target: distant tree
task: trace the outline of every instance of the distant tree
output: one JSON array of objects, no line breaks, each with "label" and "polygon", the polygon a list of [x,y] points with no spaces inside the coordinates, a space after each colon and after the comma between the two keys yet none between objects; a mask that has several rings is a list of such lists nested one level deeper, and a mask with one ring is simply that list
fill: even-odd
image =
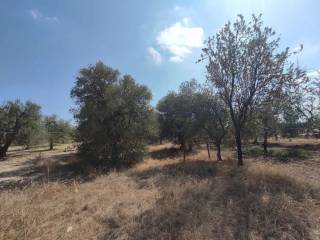
[{"label": "distant tree", "polygon": [[195,119],[193,106],[193,102],[195,94],[198,90],[198,83],[194,80],[184,82],[180,85],[179,92],[170,92],[158,102],[157,109],[160,114],[160,120],[159,118],[161,136],[169,139],[181,145],[183,152],[183,158],[185,162],[186,157],[187,145],[189,146],[189,150],[191,150],[193,140],[197,133],[197,129],[195,127]]},{"label": "distant tree", "polygon": [[263,144],[264,154],[268,154],[268,138],[273,135],[277,136],[279,117],[282,111],[281,107],[282,107],[281,99],[277,98],[273,98],[273,99],[268,100],[262,104],[261,105],[259,110],[258,108],[259,119],[261,120],[262,126],[261,124],[263,135]]},{"label": "distant tree", "polygon": [[68,122],[61,119],[58,119],[57,115],[52,115],[44,118],[44,125],[47,131],[48,138],[49,144],[49,149],[53,151],[54,145],[54,144],[59,143],[66,143],[64,142],[71,138],[72,130],[72,128]]},{"label": "distant tree", "polygon": [[247,22],[240,14],[234,25],[229,22],[213,37],[209,38],[204,49],[200,60],[208,60],[207,71],[207,77],[215,86],[218,94],[227,106],[233,123],[235,140],[237,147],[238,165],[243,165],[242,148],[242,133],[246,123],[250,117],[251,113],[268,98],[273,95],[277,95],[286,84],[296,84],[295,80],[304,78],[305,73],[291,64],[288,64],[290,53],[288,48],[283,51],[278,50],[280,38],[274,38],[275,33],[270,27],[264,27],[260,16],[253,15],[251,22]]},{"label": "distant tree", "polygon": [[160,132],[159,117],[159,113],[155,110],[153,109],[150,113],[150,121],[148,125],[148,129],[147,131],[148,135],[147,138],[148,142],[153,144],[157,142],[161,142],[159,143],[162,144],[162,140]]},{"label": "distant tree", "polygon": [[17,100],[15,101],[9,101],[4,104],[0,106],[0,158],[5,157],[9,147],[16,139],[19,134],[24,134],[20,131],[23,129],[30,129],[27,131],[31,131],[32,127],[37,124],[40,114],[40,107],[37,105],[29,101],[24,104]]},{"label": "distant tree", "polygon": [[121,77],[119,72],[105,65],[101,61],[94,65],[81,69],[71,93],[71,97],[75,100],[76,108],[74,111],[74,116],[78,124],[78,136],[81,143],[80,148],[80,152],[83,157],[92,163],[108,165],[130,164],[142,159],[145,151],[145,146],[149,128],[151,109],[150,102],[151,98],[151,94],[148,88],[142,85],[137,84],[131,76],[127,75]]},{"label": "distant tree", "polygon": [[21,128],[16,137],[15,143],[26,146],[26,150],[27,149],[32,145],[36,143],[43,137],[43,133],[41,123],[41,115],[40,111],[41,107],[37,105],[30,102],[25,103],[25,107],[29,109],[29,113],[31,117],[27,118],[22,125]]},{"label": "distant tree", "polygon": [[300,113],[300,116],[305,125],[306,136],[309,137],[310,135],[316,127],[317,117],[320,112],[320,90],[319,92],[320,86],[320,82],[319,78],[311,78],[308,82],[300,85],[298,91],[291,95],[290,101],[291,105],[293,105],[296,110]]},{"label": "distant tree", "polygon": [[294,105],[293,106],[290,102],[286,102],[284,106],[282,119],[281,124],[281,129],[283,136],[291,138],[298,136],[299,132],[299,131],[302,127],[301,123],[300,125],[299,122],[300,117],[301,119],[301,114]]},{"label": "distant tree", "polygon": [[252,144],[258,145],[260,139],[262,135],[263,137],[263,129],[261,119],[261,114],[260,116],[259,112],[254,112],[248,120],[243,130],[243,137],[246,142],[252,141]]},{"label": "distant tree", "polygon": [[[196,119],[197,129],[203,129],[205,138],[208,137],[209,141],[214,143],[216,147],[217,151],[217,160],[220,161],[222,160],[221,155],[221,145],[223,140],[227,133],[230,123],[229,118],[229,114],[225,105],[220,98],[216,96],[207,88],[203,88],[201,92],[200,92],[195,95],[194,106],[194,111]],[[208,143],[207,141],[208,153],[210,159],[210,152]]]}]

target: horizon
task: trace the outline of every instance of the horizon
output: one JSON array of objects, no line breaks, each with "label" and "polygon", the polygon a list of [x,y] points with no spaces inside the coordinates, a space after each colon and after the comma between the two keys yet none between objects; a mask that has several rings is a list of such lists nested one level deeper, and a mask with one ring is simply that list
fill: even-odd
[{"label": "horizon", "polygon": [[153,107],[168,91],[177,89],[181,82],[194,78],[201,82],[205,82],[205,70],[204,63],[196,64],[199,59],[204,40],[218,32],[223,25],[229,21],[233,22],[238,14],[243,14],[247,20],[251,14],[261,14],[265,25],[272,27],[281,38],[280,50],[289,47],[294,50],[303,44],[303,51],[292,61],[296,61],[313,77],[319,75],[316,71],[320,69],[320,30],[317,26],[320,19],[318,11],[320,4],[317,0],[301,1],[257,1],[249,0],[241,1],[231,0],[222,2],[216,1],[164,1],[160,2],[132,1],[111,2],[99,1],[90,2],[82,1],[59,1],[26,1],[20,2],[4,1],[0,8],[0,26],[3,31],[3,36],[0,40],[0,51],[2,56],[0,62],[0,102],[18,99],[22,101],[30,100],[40,105],[44,115],[56,114],[61,118],[74,122],[70,109],[74,104],[69,94],[80,69],[101,60],[105,64],[120,71],[121,75],[129,74],[140,84],[146,85],[151,91],[153,96],[151,103]]}]

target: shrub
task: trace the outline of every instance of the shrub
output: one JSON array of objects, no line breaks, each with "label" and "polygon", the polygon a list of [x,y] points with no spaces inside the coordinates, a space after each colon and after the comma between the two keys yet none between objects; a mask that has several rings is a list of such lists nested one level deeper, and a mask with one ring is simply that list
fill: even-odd
[{"label": "shrub", "polygon": [[309,154],[306,150],[302,149],[295,148],[291,148],[289,149],[283,149],[271,150],[269,153],[271,156],[283,161],[287,161],[290,159],[304,159],[308,157],[309,155]]}]

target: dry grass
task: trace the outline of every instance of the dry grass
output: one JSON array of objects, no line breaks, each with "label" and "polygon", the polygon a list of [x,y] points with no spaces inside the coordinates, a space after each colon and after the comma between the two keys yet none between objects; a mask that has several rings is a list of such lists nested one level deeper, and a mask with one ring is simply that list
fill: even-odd
[{"label": "dry grass", "polygon": [[[310,159],[283,164],[263,159],[246,159],[246,166],[241,169],[237,168],[231,152],[225,152],[223,156],[224,162],[208,161],[205,148],[188,155],[186,164],[181,162],[182,155],[169,149],[167,158],[165,150],[175,146],[167,144],[160,146],[150,146],[149,151],[157,153],[130,169],[98,176],[82,181],[78,180],[63,182],[56,180],[45,183],[36,183],[23,189],[7,190],[0,192],[0,239],[149,239],[280,239],[320,239],[320,209],[319,156],[314,153]],[[58,150],[50,155],[51,159],[62,154]],[[298,143],[289,142],[284,144],[305,144],[305,141]],[[37,164],[41,165],[44,160],[39,158]]]}]

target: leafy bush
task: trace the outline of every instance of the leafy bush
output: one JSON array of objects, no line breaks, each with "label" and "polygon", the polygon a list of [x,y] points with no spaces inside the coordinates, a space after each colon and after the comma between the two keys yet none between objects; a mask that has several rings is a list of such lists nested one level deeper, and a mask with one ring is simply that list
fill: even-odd
[{"label": "leafy bush", "polygon": [[308,151],[307,151],[303,149],[293,148],[289,148],[291,149],[280,149],[268,151],[271,156],[283,161],[286,161],[290,159],[304,159],[308,157],[309,155]]}]

